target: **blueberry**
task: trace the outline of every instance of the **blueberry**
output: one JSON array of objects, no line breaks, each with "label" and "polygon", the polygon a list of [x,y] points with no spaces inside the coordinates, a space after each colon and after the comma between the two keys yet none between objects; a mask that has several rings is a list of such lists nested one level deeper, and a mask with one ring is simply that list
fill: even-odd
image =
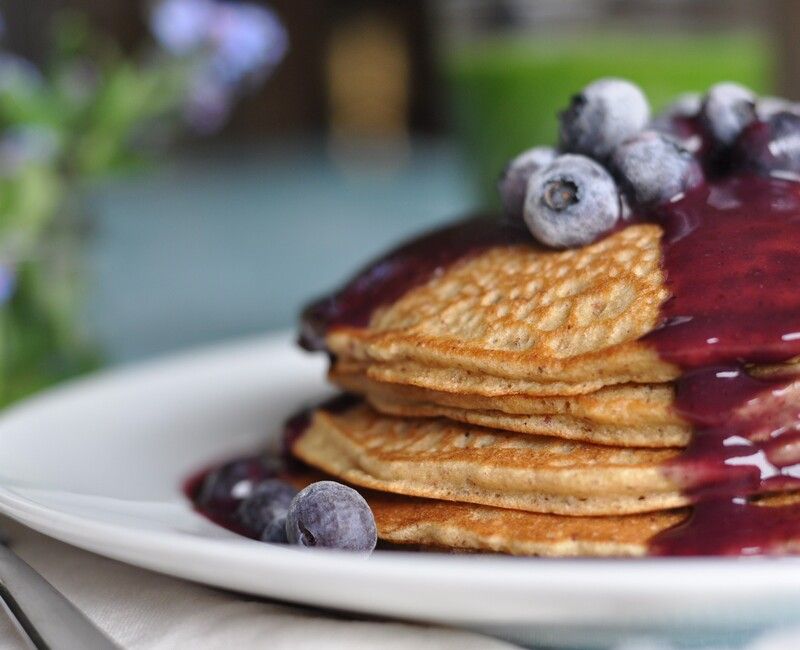
[{"label": "blueberry", "polygon": [[701,109],[702,97],[699,93],[686,93],[679,96],[655,116],[649,125],[648,129],[669,135],[678,140],[685,149],[694,152],[699,151],[702,145],[702,134],[696,119]]},{"label": "blueberry", "polygon": [[611,153],[615,146],[644,128],[648,122],[650,113],[649,105],[642,91],[635,85],[625,80],[612,78],[596,80],[584,88],[581,93],[574,96],[569,107],[560,114],[560,138],[561,148],[566,152],[583,154],[602,161]]},{"label": "blueberry", "polygon": [[294,487],[278,479],[267,479],[256,486],[248,497],[242,501],[236,513],[236,517],[239,523],[253,535],[258,537],[264,541],[279,542],[285,542],[285,521],[289,506],[297,491]]},{"label": "blueberry", "polygon": [[662,109],[652,122],[656,122],[663,118],[692,117],[697,115],[701,109],[703,98],[699,93],[683,93],[675,98],[672,102]]},{"label": "blueberry", "polygon": [[502,204],[506,215],[515,219],[521,219],[523,215],[524,202],[528,181],[533,172],[551,162],[557,156],[555,151],[552,147],[540,146],[525,151],[514,158],[509,162],[502,174],[498,183],[498,188]]},{"label": "blueberry", "polygon": [[800,115],[800,103],[790,101],[780,97],[767,96],[756,99],[755,110],[758,120],[767,121],[774,115],[781,112],[787,112]]},{"label": "blueberry", "polygon": [[197,504],[205,509],[221,513],[233,512],[240,502],[250,495],[255,485],[277,474],[281,468],[279,461],[265,457],[259,456],[240,459],[226,463],[207,475],[200,489],[197,499]]},{"label": "blueberry", "polygon": [[321,481],[310,485],[295,496],[289,508],[286,525],[287,537],[290,543],[310,547],[321,547],[370,552],[374,549],[377,541],[377,532],[374,517],[368,505],[358,492],[337,482],[329,481]]},{"label": "blueberry", "polygon": [[260,541],[277,544],[290,544],[287,535],[286,524],[287,518],[285,512],[282,516],[278,516],[264,529],[259,537]]},{"label": "blueberry", "polygon": [[746,170],[769,175],[797,177],[800,173],[800,115],[789,112],[777,112],[765,121],[756,121],[747,126],[734,145],[732,156],[735,165]]},{"label": "blueberry", "polygon": [[703,172],[697,159],[674,138],[655,131],[645,131],[620,144],[612,155],[612,165],[620,185],[632,202],[641,205],[651,205],[667,201],[700,184],[703,180]]},{"label": "blueberry", "polygon": [[701,119],[706,129],[718,144],[728,146],[735,140],[744,127],[756,118],[755,103],[755,95],[748,89],[738,84],[727,82],[722,82],[711,87],[704,98],[700,114]]},{"label": "blueberry", "polygon": [[584,156],[567,154],[558,157],[550,164],[534,173],[529,181],[525,202],[524,219],[532,234],[542,243],[558,248],[578,246],[590,243],[614,227],[622,215],[621,201],[615,182],[608,172],[596,162]]}]

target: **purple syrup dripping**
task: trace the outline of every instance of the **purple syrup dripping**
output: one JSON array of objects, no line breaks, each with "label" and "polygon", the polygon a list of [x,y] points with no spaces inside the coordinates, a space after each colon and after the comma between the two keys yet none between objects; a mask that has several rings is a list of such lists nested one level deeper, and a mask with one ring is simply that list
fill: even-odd
[{"label": "purple syrup dripping", "polygon": [[800,184],[753,176],[733,177],[699,189],[660,211],[658,218],[664,229],[663,264],[671,297],[662,307],[664,325],[644,339],[656,347],[661,357],[685,369],[676,386],[676,410],[695,427],[692,443],[666,470],[696,503],[689,521],[656,537],[651,552],[662,555],[751,554],[779,551],[783,542],[800,538],[800,506],[762,507],[749,501],[751,496],[775,490],[800,488],[797,447],[800,400],[789,379],[756,380],[744,371],[744,363],[785,361],[800,354],[800,295],[796,280],[800,265]]},{"label": "purple syrup dripping", "polygon": [[360,327],[366,326],[375,310],[396,301],[411,289],[425,283],[437,273],[458,261],[494,246],[525,243],[533,246],[534,241],[528,231],[519,224],[500,222],[496,217],[476,217],[441,228],[404,244],[366,266],[342,289],[311,304],[302,313],[300,343],[306,350],[325,350],[325,335],[332,329],[345,326]]},{"label": "purple syrup dripping", "polygon": [[[340,413],[355,405],[361,400],[352,394],[344,393],[328,399],[312,407],[304,408],[288,418],[283,424],[281,441],[283,457],[271,457],[270,460],[275,461],[276,468],[264,478],[274,477],[290,482],[299,477],[308,477],[310,469],[303,463],[290,455],[290,450],[295,441],[301,436],[310,424],[313,412],[320,409],[335,413]],[[183,483],[182,491],[193,504],[196,511],[214,523],[238,534],[257,539],[253,531],[242,525],[238,520],[236,514],[240,502],[231,501],[225,508],[210,507],[200,499],[204,482],[225,463],[216,463],[188,477]],[[232,459],[228,462],[245,461],[258,458],[258,456],[246,456]]]}]

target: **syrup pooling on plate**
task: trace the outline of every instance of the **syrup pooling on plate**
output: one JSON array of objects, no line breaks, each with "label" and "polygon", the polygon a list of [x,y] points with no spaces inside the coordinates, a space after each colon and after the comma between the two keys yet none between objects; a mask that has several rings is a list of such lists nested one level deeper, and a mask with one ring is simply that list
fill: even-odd
[{"label": "syrup pooling on plate", "polygon": [[437,230],[408,242],[365,267],[342,289],[309,305],[302,314],[300,343],[306,350],[325,350],[325,336],[332,328],[346,326],[361,327],[366,326],[375,310],[396,301],[411,289],[422,284],[455,262],[494,246],[524,243],[531,244],[533,240],[527,230],[519,224],[500,222],[494,217],[475,217]]},{"label": "syrup pooling on plate", "polygon": [[700,188],[660,210],[657,216],[665,231],[662,243],[663,265],[671,298],[661,307],[665,324],[645,338],[657,348],[661,357],[685,369],[677,384],[675,409],[694,425],[693,442],[667,470],[697,502],[691,520],[660,536],[653,544],[653,552],[664,555],[749,554],[778,550],[784,541],[800,538],[800,506],[766,507],[749,502],[753,495],[779,489],[800,489],[798,443],[798,386],[789,379],[759,380],[748,375],[743,364],[786,361],[800,354],[800,292],[796,283],[800,264],[800,184],[777,179],[741,175]]}]

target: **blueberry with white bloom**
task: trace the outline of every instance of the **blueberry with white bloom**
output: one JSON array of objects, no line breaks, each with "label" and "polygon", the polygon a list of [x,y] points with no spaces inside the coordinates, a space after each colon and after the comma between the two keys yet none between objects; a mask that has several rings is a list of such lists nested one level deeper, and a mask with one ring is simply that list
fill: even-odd
[{"label": "blueberry with white bloom", "polygon": [[333,481],[322,481],[310,485],[295,496],[289,508],[286,525],[287,537],[290,543],[308,547],[322,547],[364,552],[372,552],[377,542],[377,530],[374,517],[368,505],[361,495],[351,488]]},{"label": "blueberry with white bloom", "polygon": [[498,182],[498,189],[505,214],[515,219],[522,218],[525,198],[528,181],[533,172],[552,161],[557,155],[553,147],[539,146],[527,150],[518,155],[510,161],[504,170]]},{"label": "blueberry with white bloom", "polygon": [[756,98],[753,92],[741,85],[730,82],[724,82],[713,85],[708,91],[703,101],[700,114],[701,120],[707,130],[719,145],[726,146],[732,144],[742,130],[756,118],[755,102]]},{"label": "blueberry with white bloom", "polygon": [[616,145],[646,127],[650,117],[650,108],[647,100],[639,87],[626,80],[613,78],[603,78],[590,84],[572,98],[570,106],[560,114],[560,148],[567,152],[586,155],[601,161],[606,159]]},{"label": "blueberry with white bloom", "polygon": [[590,243],[613,228],[622,217],[622,206],[618,190],[614,180],[605,168],[590,158],[581,155],[567,154],[558,157],[551,163],[535,172],[529,180],[524,209],[524,219],[531,233],[542,243],[557,248],[575,247]]},{"label": "blueberry with white bloom", "polygon": [[701,94],[697,93],[682,93],[655,115],[648,126],[649,129],[672,135],[676,135],[676,122],[694,117],[699,114],[702,104],[703,98]]},{"label": "blueberry with white bloom", "polygon": [[756,121],[747,126],[736,141],[732,149],[733,164],[742,169],[766,175],[783,176],[795,179],[800,178],[800,115],[792,112],[777,112],[765,121]]},{"label": "blueberry with white bloom", "polygon": [[249,532],[263,541],[277,543],[286,543],[286,519],[289,506],[297,491],[294,487],[287,483],[278,479],[267,479],[257,485],[249,496],[242,501],[236,513],[236,517],[239,523],[246,528]]},{"label": "blueberry with white bloom", "polygon": [[205,509],[226,514],[236,509],[242,501],[251,495],[256,486],[265,480],[274,477],[281,469],[279,461],[258,456],[236,460],[226,463],[214,470],[206,476],[200,489],[197,501],[198,505]]},{"label": "blueberry with white bloom", "polygon": [[800,103],[791,101],[784,98],[772,96],[761,97],[756,100],[755,109],[758,119],[764,121],[768,120],[777,113],[784,112],[794,113],[800,115]]},{"label": "blueberry with white bloom", "polygon": [[621,186],[632,202],[641,205],[652,205],[668,201],[703,182],[703,172],[697,159],[675,139],[667,135],[654,131],[645,131],[619,144],[612,155],[612,167]]},{"label": "blueberry with white bloom", "polygon": [[657,117],[665,116],[676,117],[691,117],[697,115],[701,108],[703,97],[700,93],[692,92],[680,94],[669,104],[660,111]]}]

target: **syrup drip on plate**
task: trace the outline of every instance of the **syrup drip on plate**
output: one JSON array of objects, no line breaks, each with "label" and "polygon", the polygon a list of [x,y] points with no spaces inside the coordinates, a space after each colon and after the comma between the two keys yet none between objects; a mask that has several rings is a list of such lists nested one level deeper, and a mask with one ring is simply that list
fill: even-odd
[{"label": "syrup drip on plate", "polygon": [[652,553],[664,555],[739,555],[780,551],[788,540],[800,540],[800,505],[769,506],[759,502],[760,495],[787,490],[800,490],[800,381],[787,376],[759,379],[748,374],[747,364],[782,363],[800,354],[800,292],[797,281],[800,270],[800,184],[755,176],[731,177],[701,188],[660,210],[656,217],[665,229],[662,245],[664,271],[671,297],[662,307],[663,325],[644,339],[656,348],[662,358],[681,367],[685,374],[676,382],[676,410],[694,426],[693,442],[666,470],[695,502],[692,516],[683,524],[659,536],[652,544]]}]

